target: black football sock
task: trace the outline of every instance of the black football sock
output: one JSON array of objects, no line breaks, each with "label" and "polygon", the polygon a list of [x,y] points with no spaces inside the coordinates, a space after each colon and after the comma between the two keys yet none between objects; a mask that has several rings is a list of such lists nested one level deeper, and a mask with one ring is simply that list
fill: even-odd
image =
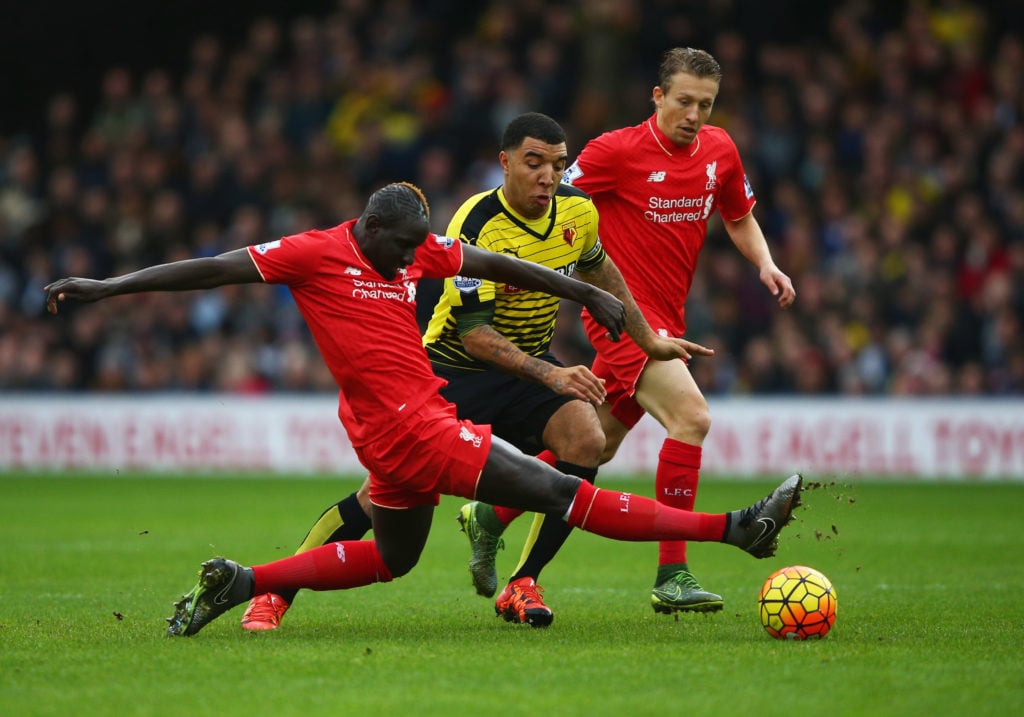
[{"label": "black football sock", "polygon": [[[555,556],[573,529],[563,520],[538,514],[525,544],[519,566],[509,581],[528,576],[537,579],[541,571]],[[595,482],[598,469],[585,467],[558,460],[554,466],[560,472],[579,477],[592,484]]]}]

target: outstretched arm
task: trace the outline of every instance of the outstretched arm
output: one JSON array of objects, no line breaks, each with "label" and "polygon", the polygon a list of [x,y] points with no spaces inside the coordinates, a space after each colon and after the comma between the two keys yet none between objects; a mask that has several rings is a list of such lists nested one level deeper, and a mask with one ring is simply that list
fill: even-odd
[{"label": "outstretched arm", "polygon": [[73,277],[60,279],[43,288],[47,293],[46,302],[47,310],[55,315],[58,311],[58,303],[70,299],[85,303],[97,301],[115,295],[156,291],[180,291],[212,288],[225,285],[262,282],[262,278],[247,249],[241,248],[224,253],[217,256],[185,260],[148,267],[122,276],[100,280]]},{"label": "outstretched arm", "polygon": [[791,279],[776,266],[773,260],[764,234],[751,212],[737,221],[725,221],[724,225],[732,241],[747,260],[751,262],[758,270],[760,280],[776,298],[780,307],[785,308],[792,304],[795,299],[795,291]]},{"label": "outstretched arm", "polygon": [[535,263],[525,261],[506,255],[481,249],[470,245],[464,245],[462,275],[498,281],[572,300],[586,306],[595,320],[607,329],[612,340],[618,341],[625,324],[625,310],[621,301],[602,289],[564,275]]},{"label": "outstretched arm", "polygon": [[610,257],[606,256],[603,262],[596,267],[587,271],[577,269],[577,273],[582,280],[607,291],[621,300],[625,308],[625,331],[642,350],[651,357],[658,360],[689,359],[694,355],[713,356],[714,350],[684,339],[660,336],[652,329],[633,298],[619,270]]}]

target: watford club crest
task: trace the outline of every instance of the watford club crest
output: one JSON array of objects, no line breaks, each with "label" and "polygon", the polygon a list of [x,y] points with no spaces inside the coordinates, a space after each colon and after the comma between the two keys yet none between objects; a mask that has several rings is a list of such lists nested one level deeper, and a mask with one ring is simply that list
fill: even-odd
[{"label": "watford club crest", "polygon": [[573,246],[577,233],[575,222],[561,225],[563,239],[569,246]]}]

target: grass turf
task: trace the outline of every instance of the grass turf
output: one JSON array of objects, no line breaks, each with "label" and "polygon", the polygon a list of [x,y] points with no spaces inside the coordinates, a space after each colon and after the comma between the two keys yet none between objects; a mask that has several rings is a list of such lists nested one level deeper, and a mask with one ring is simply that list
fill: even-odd
[{"label": "grass turf", "polygon": [[[57,476],[10,475],[0,479],[0,596],[0,713],[9,715],[366,714],[532,713],[566,715],[709,713],[713,710],[772,715],[1014,714],[1024,709],[1024,604],[1024,568],[1019,511],[1024,499],[1022,484],[835,482],[813,484],[776,557],[759,562],[725,545],[691,544],[689,563],[706,588],[723,594],[727,608],[716,615],[660,616],[647,605],[656,562],[654,545],[617,543],[588,534],[576,533],[541,578],[556,619],[547,631],[514,626],[495,618],[491,602],[473,594],[465,567],[468,549],[453,517],[462,501],[444,497],[420,566],[396,583],[334,593],[303,592],[279,632],[250,635],[239,628],[240,606],[191,639],[165,639],[163,618],[172,613],[171,602],[192,585],[200,561],[220,553],[252,565],[289,555],[320,510],[357,487],[355,480],[112,477],[85,474]],[[822,570],[836,585],[839,607],[837,625],[823,641],[801,643],[772,641],[759,626],[755,602],[760,583],[772,570],[787,564],[807,564]],[[707,512],[742,507],[769,491],[773,483],[706,479],[697,506]],[[528,519],[512,525],[498,563],[503,578],[513,569]],[[650,481],[604,483],[650,495]]]}]

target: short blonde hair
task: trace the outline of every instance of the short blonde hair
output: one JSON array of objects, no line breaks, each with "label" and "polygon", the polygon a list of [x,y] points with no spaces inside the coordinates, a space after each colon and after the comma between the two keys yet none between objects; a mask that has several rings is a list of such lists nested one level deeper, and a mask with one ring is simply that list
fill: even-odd
[{"label": "short blonde hair", "polygon": [[659,86],[667,92],[673,76],[681,72],[693,75],[701,79],[711,78],[720,83],[722,78],[722,72],[720,64],[711,54],[703,50],[688,47],[684,48],[677,48],[669,49],[664,55],[659,69],[658,80]]}]

